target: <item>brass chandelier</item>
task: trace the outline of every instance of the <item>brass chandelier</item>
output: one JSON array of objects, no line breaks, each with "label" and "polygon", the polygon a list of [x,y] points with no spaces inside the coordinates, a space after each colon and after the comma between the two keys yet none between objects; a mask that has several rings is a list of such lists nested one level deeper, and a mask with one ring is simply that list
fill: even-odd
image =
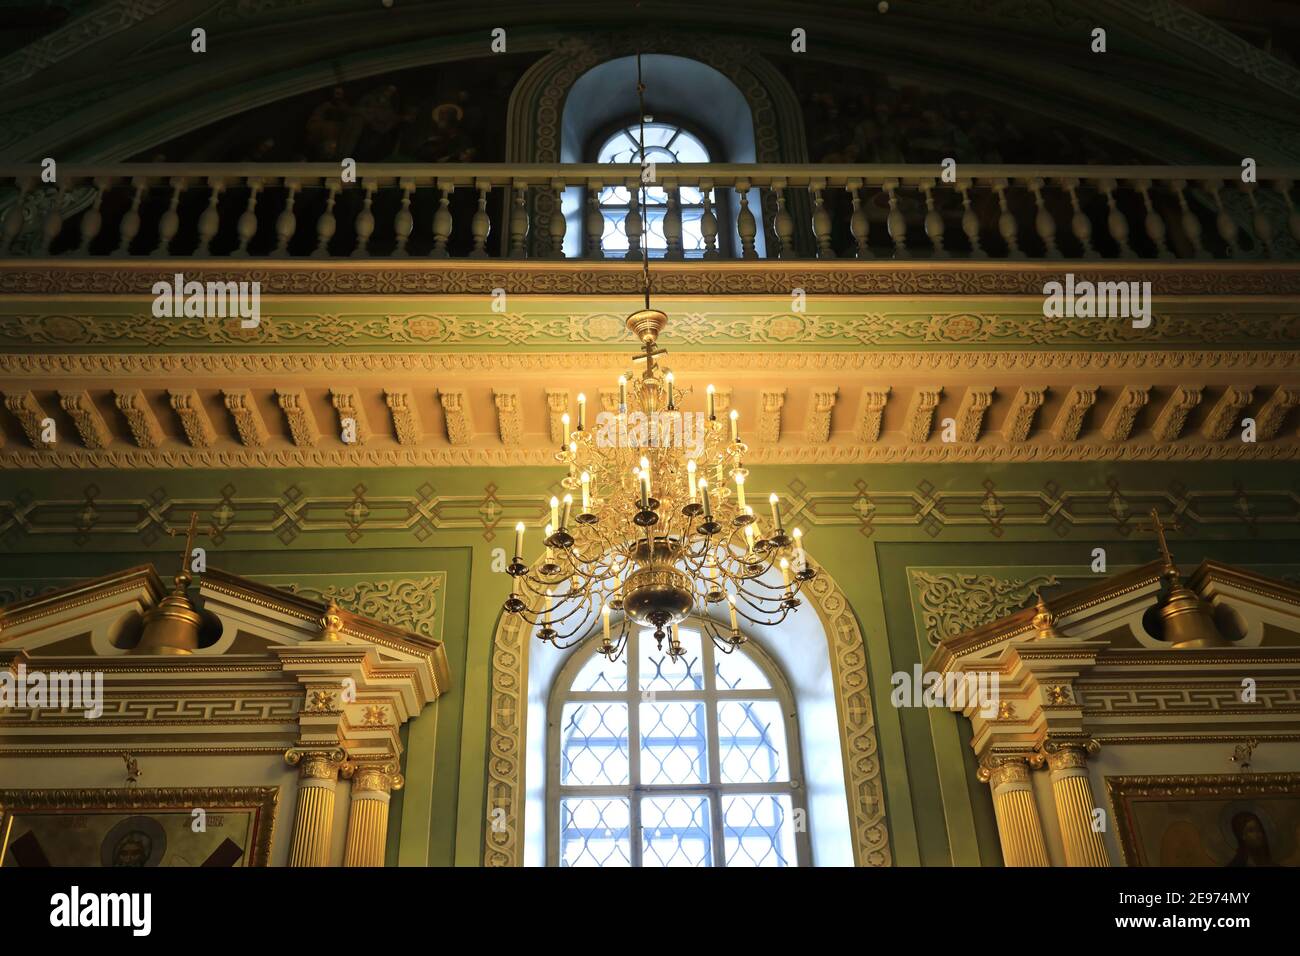
[{"label": "brass chandelier", "polygon": [[[745,444],[740,437],[737,410],[730,410],[728,427],[717,418],[714,386],[707,386],[705,412],[686,412],[679,401],[690,390],[677,387],[672,372],[655,359],[666,353],[657,343],[669,316],[651,307],[648,246],[641,242],[646,307],[628,317],[627,326],[642,343],[634,362],[643,364],[619,377],[617,413],[602,413],[595,428],[589,428],[585,395],[578,395],[576,429],[568,413],[563,416],[564,442],[555,459],[567,466],[563,498],[551,497],[542,555],[530,565],[523,561],[525,525],[517,524],[514,559],[507,567],[513,589],[503,608],[537,629],[537,638],[558,648],[570,647],[603,629],[599,651],[613,662],[625,652],[633,624],[653,628],[656,642],[674,661],[684,654],[677,626],[694,613],[705,622],[703,628],[720,651],[728,654],[746,641],[739,619],[761,626],[775,626],[800,605],[799,591],[817,574],[805,555],[800,528],[785,529],[777,495],[769,496],[770,527],[763,529],[746,494]],[[642,116],[640,148],[644,163],[644,88],[639,54],[637,90]],[[645,177],[634,214],[645,224]],[[709,611],[726,605],[727,626]],[[616,628],[611,628],[611,613],[623,612]]]}]

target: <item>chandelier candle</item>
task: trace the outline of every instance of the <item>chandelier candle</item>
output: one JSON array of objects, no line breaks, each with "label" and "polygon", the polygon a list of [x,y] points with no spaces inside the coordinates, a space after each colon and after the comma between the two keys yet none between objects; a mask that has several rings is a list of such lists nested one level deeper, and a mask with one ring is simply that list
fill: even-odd
[{"label": "chandelier candle", "polygon": [[515,553],[515,558],[516,562],[521,563],[522,559],[525,528],[524,524],[521,522],[516,524]]},{"label": "chandelier candle", "polygon": [[570,435],[570,422],[571,420],[569,415],[566,411],[561,417],[561,421],[563,426],[563,443],[565,446],[569,445]]},{"label": "chandelier candle", "polygon": [[689,459],[687,465],[690,501],[695,504],[698,495],[696,473],[697,467],[694,459]]},{"label": "chandelier candle", "polygon": [[715,389],[713,385],[709,384],[706,389],[707,411],[707,418],[711,421],[716,421],[715,394]]},{"label": "chandelier candle", "polygon": [[674,379],[674,375],[670,372],[665,375],[667,391],[667,408],[672,411],[675,406]]},{"label": "chandelier candle", "polygon": [[559,500],[556,496],[552,496],[550,500],[550,524],[547,529],[548,537],[551,532],[551,529],[559,525],[558,514]]},{"label": "chandelier candle", "polygon": [[[585,430],[586,412],[586,397],[584,393],[579,393],[577,398],[578,408],[578,419],[577,430],[581,432]],[[568,437],[566,431],[566,443]]]},{"label": "chandelier candle", "polygon": [[732,444],[739,444],[738,423],[738,410],[732,409],[729,415],[730,420],[731,440]]},{"label": "chandelier candle", "polygon": [[584,470],[581,475],[582,513],[584,515],[590,514],[591,510],[590,503],[590,473]]},{"label": "chandelier candle", "polygon": [[769,498],[774,526],[778,535],[784,533],[784,530],[780,513],[778,497],[774,491]]}]

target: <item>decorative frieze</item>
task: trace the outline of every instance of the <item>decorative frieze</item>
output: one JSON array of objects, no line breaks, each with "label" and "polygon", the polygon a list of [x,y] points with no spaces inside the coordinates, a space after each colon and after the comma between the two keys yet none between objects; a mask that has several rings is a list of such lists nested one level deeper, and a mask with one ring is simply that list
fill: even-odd
[{"label": "decorative frieze", "polygon": [[1300,388],[1279,386],[1256,414],[1256,436],[1259,441],[1277,437],[1290,410],[1300,403]]},{"label": "decorative frieze", "polygon": [[366,417],[363,412],[359,391],[355,388],[330,388],[331,400],[339,416],[339,429],[344,441],[350,445],[363,445],[370,439],[372,434]]},{"label": "decorative frieze", "polygon": [[1226,438],[1231,430],[1238,424],[1240,414],[1253,400],[1253,389],[1249,387],[1229,385],[1211,409],[1201,427],[1201,437],[1211,441],[1220,441]]}]

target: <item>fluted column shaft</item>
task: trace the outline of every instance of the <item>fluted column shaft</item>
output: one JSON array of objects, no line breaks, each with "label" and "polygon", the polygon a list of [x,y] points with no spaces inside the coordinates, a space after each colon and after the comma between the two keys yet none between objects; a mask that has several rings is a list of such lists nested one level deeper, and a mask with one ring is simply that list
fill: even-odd
[{"label": "fluted column shaft", "polygon": [[1094,805],[1086,763],[1088,754],[1096,751],[1096,742],[1071,744],[1048,743],[1045,748],[1054,797],[1067,864],[1072,867],[1109,867],[1111,863],[1102,835],[1093,827]]},{"label": "fluted column shaft", "polygon": [[1026,759],[1019,757],[1001,757],[981,770],[981,777],[991,784],[996,820],[1006,866],[1050,867],[1041,823],[1030,779],[1030,768]]},{"label": "fluted column shaft", "polygon": [[342,749],[330,750],[290,750],[285,757],[289,763],[300,766],[298,796],[289,863],[292,867],[328,866],[330,862],[336,789],[340,767],[346,758]]},{"label": "fluted column shaft", "polygon": [[402,788],[403,779],[394,764],[366,764],[357,766],[353,773],[352,792],[343,865],[347,867],[384,866],[387,837],[387,826],[391,791]]}]

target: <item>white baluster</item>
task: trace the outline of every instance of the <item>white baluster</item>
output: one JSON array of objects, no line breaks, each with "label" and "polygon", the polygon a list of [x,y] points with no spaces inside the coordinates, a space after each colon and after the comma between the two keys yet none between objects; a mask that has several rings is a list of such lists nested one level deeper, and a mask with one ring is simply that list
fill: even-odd
[{"label": "white baluster", "polygon": [[354,223],[354,229],[356,243],[351,257],[364,257],[369,255],[368,245],[375,228],[375,218],[373,212],[373,202],[374,194],[377,188],[377,182],[372,179],[366,181],[363,186],[364,196],[361,209],[356,216]]},{"label": "white baluster", "polygon": [[748,192],[752,184],[747,180],[740,180],[734,186],[739,199],[739,211],[737,221],[737,231],[741,246],[741,257],[745,259],[758,259],[755,243],[757,232],[757,222],[754,215],[749,206]]},{"label": "white baluster", "polygon": [[625,185],[628,190],[630,199],[629,208],[624,220],[624,229],[628,244],[628,249],[624,259],[631,260],[638,260],[642,258],[641,245],[644,230],[639,208],[639,181],[629,180]]},{"label": "white baluster", "polygon": [[787,181],[783,179],[777,179],[772,181],[772,189],[775,196],[776,206],[773,223],[773,230],[778,239],[779,245],[777,252],[778,256],[783,259],[790,259],[795,258],[794,235],[794,220],[786,205],[785,192]]},{"label": "white baluster", "polygon": [[998,198],[1000,213],[998,221],[999,232],[1008,249],[1008,257],[1017,259],[1026,257],[1025,253],[1019,248],[1018,239],[1018,225],[1014,216],[1009,207],[1006,195],[1008,184],[1007,179],[998,179],[993,181],[994,190]]},{"label": "white baluster", "polygon": [[412,179],[403,179],[398,182],[402,192],[401,206],[395,216],[393,225],[394,229],[395,248],[393,253],[393,257],[408,257],[409,253],[406,248],[413,230],[414,221],[411,209],[412,195],[416,185]]},{"label": "white baluster", "polygon": [[179,229],[180,221],[178,207],[181,195],[185,187],[186,179],[179,177],[174,177],[169,182],[171,189],[168,207],[159,219],[158,232],[158,242],[152,254],[156,257],[167,256],[170,252],[171,244]]},{"label": "white baluster", "polygon": [[588,183],[586,199],[587,203],[587,210],[584,222],[586,233],[586,253],[589,258],[598,259],[604,258],[602,243],[605,226],[605,218],[600,205],[600,195],[604,186],[599,182]]},{"label": "white baluster", "polygon": [[944,247],[944,225],[942,216],[936,208],[932,192],[934,184],[929,181],[922,181],[921,186],[925,199],[927,211],[924,222],[925,231],[932,244],[934,258],[948,258],[949,254]]},{"label": "white baluster", "polygon": [[453,219],[449,206],[449,202],[454,189],[454,184],[439,179],[437,184],[440,194],[438,207],[433,216],[432,229],[435,241],[433,248],[430,253],[431,257],[442,258],[449,258],[448,244],[453,228]]},{"label": "white baluster", "polygon": [[552,180],[550,184],[553,195],[553,212],[548,223],[548,229],[551,257],[557,259],[565,259],[564,242],[567,230],[567,224],[563,210],[563,194],[566,184],[561,180]]},{"label": "white baluster", "polygon": [[147,179],[143,177],[136,177],[131,180],[134,191],[131,205],[122,220],[119,229],[119,244],[112,256],[125,256],[130,254],[130,246],[138,233],[141,225],[141,219],[139,211],[147,186]]},{"label": "white baluster", "polygon": [[[510,258],[521,259],[526,257],[525,241],[528,233],[529,225],[526,205],[527,199],[527,186],[524,181],[515,180],[512,184],[511,210],[508,223],[508,253]],[[558,207],[553,211],[556,216],[560,215]]]},{"label": "white baluster", "polygon": [[825,180],[818,179],[810,182],[810,190],[813,200],[812,228],[818,248],[817,252],[818,258],[836,258],[831,242],[832,236],[832,221],[830,213],[825,204],[824,198]]},{"label": "white baluster", "polygon": [[472,251],[468,254],[470,258],[487,258],[486,243],[490,233],[490,220],[486,208],[488,193],[491,187],[491,183],[483,180],[476,180],[475,184],[479,194],[477,208],[471,220],[471,233],[473,241]]},{"label": "white baluster", "polygon": [[1203,180],[1202,185],[1213,197],[1217,213],[1216,218],[1216,227],[1221,239],[1225,242],[1227,257],[1236,257],[1238,253],[1237,236],[1238,228],[1223,203],[1220,191],[1220,182],[1213,180]]},{"label": "white baluster", "polygon": [[63,228],[63,222],[62,207],[67,185],[67,178],[59,182],[54,192],[51,206],[44,219],[42,241],[42,255],[49,256],[52,244],[56,241]]},{"label": "white baluster", "polygon": [[194,255],[199,258],[206,257],[210,254],[210,244],[218,233],[220,224],[219,202],[220,196],[224,189],[224,180],[210,177],[208,181],[210,192],[208,204],[200,215],[196,225],[199,242]]},{"label": "white baluster", "polygon": [[317,245],[312,254],[313,257],[326,257],[330,256],[329,245],[337,229],[337,222],[334,212],[337,196],[340,186],[337,180],[330,179],[326,184],[327,194],[325,208],[316,223]]},{"label": "white baluster", "polygon": [[973,208],[969,194],[969,186],[963,181],[958,187],[962,197],[963,210],[962,221],[962,228],[971,247],[971,258],[987,258],[988,254],[982,248],[979,235],[980,225],[978,215]]},{"label": "white baluster", "polygon": [[1256,193],[1257,183],[1244,183],[1239,187],[1246,193],[1252,212],[1252,222],[1256,238],[1263,247],[1264,257],[1272,258],[1274,254],[1274,231],[1273,224],[1263,207],[1259,204]]},{"label": "white baluster", "polygon": [[1108,206],[1107,226],[1110,236],[1117,243],[1120,258],[1134,258],[1134,253],[1128,241],[1129,229],[1127,219],[1119,208],[1114,193],[1118,185],[1115,179],[1108,179],[1100,180],[1099,187],[1105,194]]},{"label": "white baluster", "polygon": [[1186,180],[1175,180],[1170,183],[1175,190],[1180,206],[1182,228],[1193,248],[1195,256],[1199,258],[1210,258],[1211,256],[1202,243],[1202,230],[1199,218],[1191,208],[1187,200],[1186,191],[1188,184]]},{"label": "white baluster", "polygon": [[1056,223],[1048,208],[1042,192],[1045,185],[1043,178],[1035,177],[1029,181],[1029,186],[1035,199],[1036,209],[1035,228],[1040,240],[1044,245],[1046,258],[1059,259],[1061,254],[1056,242]]},{"label": "white baluster", "polygon": [[890,210],[887,217],[887,228],[895,246],[893,257],[898,259],[907,258],[906,239],[906,221],[904,215],[899,207],[896,191],[899,186],[898,180],[888,180],[883,183],[883,187],[886,191]]},{"label": "white baluster", "polygon": [[869,221],[861,201],[861,192],[863,185],[863,181],[859,179],[851,179],[845,184],[851,198],[852,210],[850,221],[850,232],[854,239],[856,247],[856,254],[859,259],[872,258],[869,243]]},{"label": "white baluster", "polygon": [[103,224],[102,203],[104,195],[111,186],[111,179],[107,177],[97,177],[94,181],[96,191],[92,205],[83,216],[80,225],[81,242],[75,254],[82,257],[90,255],[90,246],[98,236]]},{"label": "white baluster", "polygon": [[1079,179],[1062,179],[1062,184],[1067,191],[1072,205],[1071,231],[1075,238],[1081,245],[1084,258],[1095,259],[1101,256],[1094,248],[1091,241],[1092,227],[1090,219],[1082,210],[1077,191],[1079,184]]},{"label": "white baluster", "polygon": [[289,244],[296,233],[297,225],[295,208],[297,195],[302,185],[298,180],[286,179],[283,184],[286,192],[284,208],[276,219],[275,228],[277,239],[277,244],[270,256],[279,258],[287,257]]},{"label": "white baluster", "polygon": [[680,191],[675,179],[665,179],[664,186],[667,201],[664,222],[664,230],[666,250],[665,259],[680,260],[684,258],[682,212],[680,202]]},{"label": "white baluster", "polygon": [[720,255],[717,243],[718,229],[717,216],[713,213],[711,194],[713,187],[712,181],[704,180],[700,185],[703,208],[701,219],[701,234],[704,246],[703,259],[716,259]]},{"label": "white baluster", "polygon": [[256,233],[258,223],[256,213],[256,208],[263,184],[262,179],[253,178],[248,180],[249,194],[245,209],[237,221],[237,233],[239,240],[238,247],[231,253],[232,257],[248,257],[247,247]]},{"label": "white baluster", "polygon": [[1166,238],[1166,228],[1163,218],[1156,210],[1150,195],[1152,180],[1137,180],[1134,184],[1142,196],[1146,213],[1144,220],[1145,231],[1157,249],[1157,258],[1172,258],[1172,254],[1168,248]]}]

